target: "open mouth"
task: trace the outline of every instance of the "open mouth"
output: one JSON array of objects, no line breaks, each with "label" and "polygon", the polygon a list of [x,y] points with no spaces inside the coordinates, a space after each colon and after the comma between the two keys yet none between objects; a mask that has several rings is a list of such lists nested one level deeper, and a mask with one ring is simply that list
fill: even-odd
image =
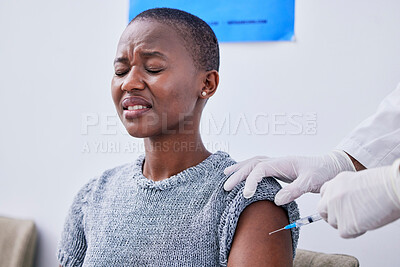
[{"label": "open mouth", "polygon": [[123,98],[122,105],[123,110],[135,110],[148,109],[152,107],[152,105],[145,99],[141,97],[136,96],[133,96],[129,97]]},{"label": "open mouth", "polygon": [[130,96],[132,97],[126,97],[122,102],[122,109],[123,107],[124,117],[127,119],[133,119],[137,118],[148,111],[152,108],[152,106],[149,101],[148,101],[142,97],[134,96]]},{"label": "open mouth", "polygon": [[147,109],[151,108],[151,107],[140,105],[135,105],[133,106],[129,106],[126,108],[122,108],[125,110],[130,110],[128,111],[134,110],[138,110]]}]

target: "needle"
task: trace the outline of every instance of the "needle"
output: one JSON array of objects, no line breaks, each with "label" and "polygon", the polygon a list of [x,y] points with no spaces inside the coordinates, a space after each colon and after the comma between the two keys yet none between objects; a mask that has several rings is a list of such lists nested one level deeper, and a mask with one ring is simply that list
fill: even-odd
[{"label": "needle", "polygon": [[279,229],[269,233],[269,235],[273,234],[282,230],[285,230],[285,228],[280,228],[282,229]]},{"label": "needle", "polygon": [[269,235],[278,232],[282,230],[294,228],[298,228],[311,223],[321,220],[323,218],[318,214],[314,214],[300,219],[282,228],[269,233]]}]

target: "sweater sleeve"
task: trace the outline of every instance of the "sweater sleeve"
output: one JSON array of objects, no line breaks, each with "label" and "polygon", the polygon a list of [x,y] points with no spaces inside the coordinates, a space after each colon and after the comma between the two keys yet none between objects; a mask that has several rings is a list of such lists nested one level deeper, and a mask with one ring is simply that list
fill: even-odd
[{"label": "sweater sleeve", "polygon": [[[247,206],[257,201],[266,200],[273,201],[276,194],[281,187],[275,179],[271,177],[266,177],[260,182],[253,197],[249,199],[243,198],[243,192],[245,181],[242,182],[235,187],[228,195],[226,201],[227,205],[221,217],[219,228],[220,256],[220,266],[227,266],[228,258],[236,228],[240,215]],[[287,212],[290,224],[296,220],[299,219],[299,211],[295,202],[291,202],[286,205],[282,206]],[[293,250],[293,258],[295,255],[299,234],[298,228],[291,229]]]},{"label": "sweater sleeve", "polygon": [[58,246],[57,257],[59,262],[63,267],[82,266],[85,257],[87,245],[86,244],[84,229],[82,208],[87,202],[88,196],[91,190],[92,185],[96,179],[93,179],[85,185],[78,193],[75,197],[69,211],[65,222],[63,231],[61,235],[61,239]]}]

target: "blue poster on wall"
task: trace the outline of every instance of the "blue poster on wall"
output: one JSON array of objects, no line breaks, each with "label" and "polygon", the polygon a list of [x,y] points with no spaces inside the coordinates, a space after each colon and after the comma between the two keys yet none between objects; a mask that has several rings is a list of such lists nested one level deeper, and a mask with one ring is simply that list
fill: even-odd
[{"label": "blue poster on wall", "polygon": [[237,0],[214,0],[210,1],[206,0],[199,1],[171,0],[130,0],[129,21],[142,11],[152,8],[161,7],[177,8],[193,14],[201,18],[211,26],[220,42],[235,42],[258,41],[289,41],[293,40],[294,34],[294,12],[295,0],[249,0],[245,1]]}]

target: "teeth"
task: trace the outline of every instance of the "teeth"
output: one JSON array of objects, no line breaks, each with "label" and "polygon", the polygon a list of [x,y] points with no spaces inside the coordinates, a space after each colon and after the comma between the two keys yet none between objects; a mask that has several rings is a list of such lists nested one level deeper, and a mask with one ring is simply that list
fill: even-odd
[{"label": "teeth", "polygon": [[148,108],[145,106],[140,105],[136,105],[134,106],[128,106],[128,110],[136,110]]}]

